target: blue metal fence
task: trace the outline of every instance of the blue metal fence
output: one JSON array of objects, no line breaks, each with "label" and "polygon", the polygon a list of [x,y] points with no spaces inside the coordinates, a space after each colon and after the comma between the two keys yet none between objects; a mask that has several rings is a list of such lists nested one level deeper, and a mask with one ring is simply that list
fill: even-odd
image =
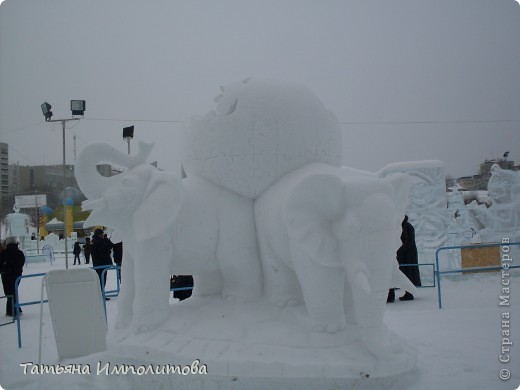
[{"label": "blue metal fence", "polygon": [[[16,317],[12,316],[10,321],[3,323],[0,324],[0,326],[4,326],[7,325],[12,324],[15,322],[15,318]],[[14,304],[14,300],[13,298],[12,303],[11,313],[14,313],[15,311]],[[10,295],[4,295],[6,296],[1,296],[0,299],[4,299],[5,297],[6,301],[9,297],[14,297]]]},{"label": "blue metal fence", "polygon": [[[102,266],[90,267],[95,270],[98,269],[103,269],[101,276],[101,289],[103,302],[105,313],[105,317],[107,317],[106,312],[106,298],[118,296],[120,291],[120,267],[115,265],[109,266]],[[116,280],[117,286],[115,290],[111,290],[107,291],[105,289],[105,283],[107,271],[112,269],[116,271]]]},{"label": "blue metal fence", "polygon": [[[436,270],[435,272],[437,281],[438,297],[438,301],[439,309],[442,309],[441,279],[441,274],[450,274],[468,272],[483,272],[485,271],[500,270],[504,268],[500,266],[476,267],[468,268],[453,269],[445,271],[440,271],[439,258],[439,253],[443,251],[455,249],[468,249],[475,248],[498,247],[504,247],[520,245],[520,242],[513,242],[511,243],[493,243],[487,244],[467,245],[453,246],[441,247],[437,249],[435,254],[436,260]],[[508,269],[520,268],[520,265],[508,265]]]},{"label": "blue metal fence", "polygon": [[[18,340],[18,345],[20,349],[22,345],[21,333],[20,316],[19,314],[21,306],[25,306],[37,304],[41,304],[42,301],[33,301],[20,303],[19,299],[19,295],[18,290],[20,282],[23,279],[37,277],[41,277],[45,276],[45,273],[39,273],[35,274],[23,275],[18,277],[15,282],[15,312],[14,312],[17,324]],[[48,302],[46,299],[42,302],[44,303]]]}]

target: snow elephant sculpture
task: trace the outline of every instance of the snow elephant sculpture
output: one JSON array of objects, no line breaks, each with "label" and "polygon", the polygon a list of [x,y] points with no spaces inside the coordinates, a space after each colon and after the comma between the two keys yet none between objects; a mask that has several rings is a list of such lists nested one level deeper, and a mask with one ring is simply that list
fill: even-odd
[{"label": "snow elephant sculpture", "polygon": [[[129,156],[105,144],[91,144],[82,151],[76,164],[76,176],[79,186],[88,199],[83,202],[83,210],[94,210],[85,222],[85,226],[103,225],[113,229],[123,241],[125,253],[122,269],[122,285],[118,303],[118,327],[125,327],[131,323],[137,330],[148,330],[160,325],[169,315],[169,289],[168,276],[172,274],[193,274],[195,281],[194,295],[211,295],[220,293],[227,299],[248,301],[261,296],[262,285],[260,263],[258,255],[253,208],[253,201],[230,192],[202,178],[194,177],[183,179],[144,163],[153,146],[140,142],[138,154]],[[128,169],[122,173],[108,178],[98,173],[96,166],[100,161],[108,161]]]},{"label": "snow elephant sculpture", "polygon": [[324,164],[315,163],[291,172],[261,195],[255,203],[255,215],[267,300],[279,306],[298,303],[303,299],[316,331],[334,333],[345,327],[347,319],[356,324],[367,347],[375,354],[392,349],[392,342],[383,323],[383,317],[388,289],[396,284],[412,292],[415,288],[399,270],[395,256],[400,243],[401,224],[411,183],[406,175],[399,174],[383,179],[356,173]]}]

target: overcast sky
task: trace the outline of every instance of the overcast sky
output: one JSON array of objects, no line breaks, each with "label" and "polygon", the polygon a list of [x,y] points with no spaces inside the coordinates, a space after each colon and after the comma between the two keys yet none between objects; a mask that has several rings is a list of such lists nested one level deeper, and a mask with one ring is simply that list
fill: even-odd
[{"label": "overcast sky", "polygon": [[344,145],[344,165],[362,169],[376,170],[391,162],[438,159],[445,162],[447,174],[458,176],[475,174],[482,160],[500,157],[510,150],[510,158],[520,162],[520,5],[514,0],[149,0],[5,0],[0,6],[0,141],[9,144],[10,162],[26,165],[57,164],[62,163],[62,134],[60,125],[45,123],[39,104],[47,100],[53,107],[54,119],[70,118],[70,99],[86,99],[87,105],[86,118],[67,127],[67,163],[73,163],[73,135],[78,152],[89,143],[103,141],[126,151],[121,128],[135,124],[135,140],[156,142],[151,158],[168,170],[178,170],[177,137],[183,122],[212,109],[220,86],[249,77],[266,77],[296,82],[309,87],[342,122]]}]

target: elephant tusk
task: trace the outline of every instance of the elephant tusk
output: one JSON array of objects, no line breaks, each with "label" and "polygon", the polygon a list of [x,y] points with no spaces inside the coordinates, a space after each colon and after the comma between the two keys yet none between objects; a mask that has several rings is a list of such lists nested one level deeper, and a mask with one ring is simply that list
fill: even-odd
[{"label": "elephant tusk", "polygon": [[107,207],[107,203],[106,199],[104,197],[92,200],[86,200],[82,202],[82,206],[81,207],[82,211],[92,210]]}]

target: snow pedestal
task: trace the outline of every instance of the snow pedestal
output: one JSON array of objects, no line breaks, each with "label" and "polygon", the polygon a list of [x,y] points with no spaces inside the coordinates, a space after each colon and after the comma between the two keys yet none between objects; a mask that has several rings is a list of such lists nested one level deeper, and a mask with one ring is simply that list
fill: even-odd
[{"label": "snow pedestal", "polygon": [[[415,351],[404,343],[397,334],[388,331],[388,336],[401,346],[392,355],[383,360],[375,358],[359,340],[358,330],[351,325],[336,334],[318,333],[308,328],[308,315],[303,305],[287,308],[277,308],[263,301],[252,303],[230,303],[219,297],[192,298],[172,305],[172,313],[169,319],[155,331],[136,335],[119,331],[109,335],[108,354],[112,359],[112,367],[120,364],[138,367],[144,365],[162,366],[170,364],[182,367],[191,367],[194,361],[198,361],[198,367],[207,366],[207,374],[174,375],[170,377],[163,375],[155,375],[153,380],[173,384],[175,388],[227,388],[236,381],[237,388],[281,388],[293,389],[362,388],[398,388],[411,379],[409,373],[415,366],[416,358]],[[132,375],[120,379],[129,384],[141,380]]]}]

